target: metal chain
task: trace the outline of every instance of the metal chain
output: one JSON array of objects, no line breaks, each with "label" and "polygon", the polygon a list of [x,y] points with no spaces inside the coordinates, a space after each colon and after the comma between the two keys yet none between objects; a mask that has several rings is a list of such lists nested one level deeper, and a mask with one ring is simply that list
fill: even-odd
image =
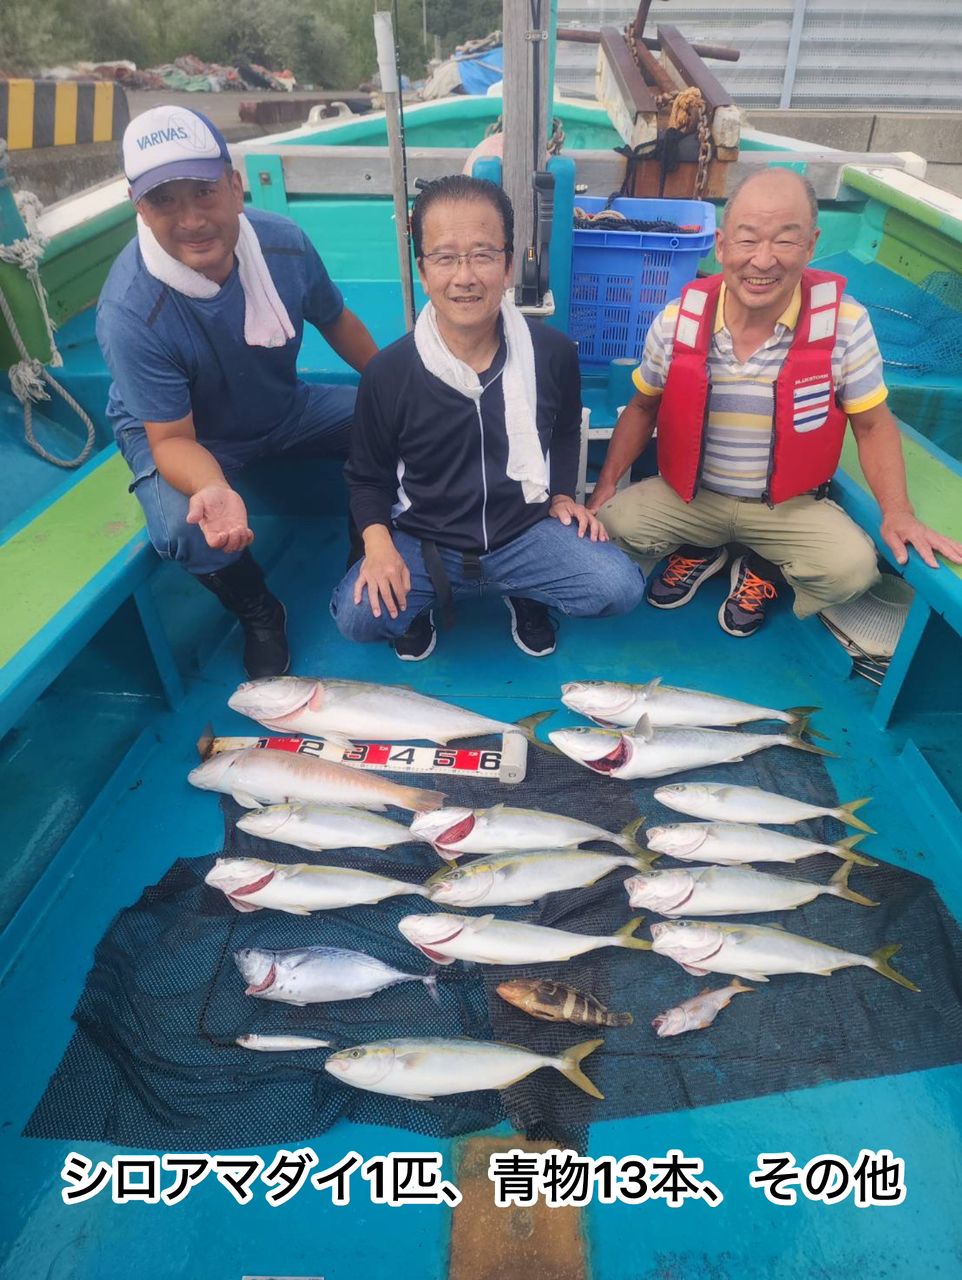
[{"label": "metal chain", "polygon": [[[561,153],[566,137],[562,122],[557,116],[552,118],[552,133],[547,143],[546,150],[548,155],[557,155]],[[503,132],[503,116],[499,117],[485,128],[485,138]]]}]

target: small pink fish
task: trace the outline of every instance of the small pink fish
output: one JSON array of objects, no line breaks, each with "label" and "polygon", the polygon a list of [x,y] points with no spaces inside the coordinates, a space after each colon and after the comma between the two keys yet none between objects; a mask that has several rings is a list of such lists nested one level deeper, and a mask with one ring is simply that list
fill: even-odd
[{"label": "small pink fish", "polygon": [[711,1025],[720,1011],[728,1005],[735,994],[756,990],[745,985],[736,978],[728,987],[714,990],[707,988],[695,996],[656,1016],[651,1024],[660,1038],[677,1035],[689,1031],[706,1028]]}]

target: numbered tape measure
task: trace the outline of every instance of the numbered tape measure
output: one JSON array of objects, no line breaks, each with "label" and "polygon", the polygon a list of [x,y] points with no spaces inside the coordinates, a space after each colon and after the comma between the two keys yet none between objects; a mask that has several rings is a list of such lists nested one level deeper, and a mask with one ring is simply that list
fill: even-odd
[{"label": "numbered tape measure", "polygon": [[302,737],[203,737],[197,748],[204,758],[221,752],[250,747],[287,751],[364,769],[410,773],[444,774],[493,780],[515,785],[525,778],[528,742],[521,733],[503,733],[501,748],[484,750],[454,747],[415,746],[377,742],[356,742],[347,747],[327,740]]}]

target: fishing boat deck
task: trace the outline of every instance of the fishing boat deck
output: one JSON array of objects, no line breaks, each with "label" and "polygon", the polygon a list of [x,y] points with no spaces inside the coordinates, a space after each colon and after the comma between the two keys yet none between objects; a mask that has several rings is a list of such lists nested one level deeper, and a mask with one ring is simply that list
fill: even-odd
[{"label": "fishing boat deck", "polygon": [[[197,738],[207,721],[220,733],[251,733],[250,725],[225,707],[240,675],[236,632],[203,664],[177,713],[158,711],[80,820],[2,937],[0,1021],[10,1034],[2,1065],[3,1280],[106,1280],[131,1274],[237,1279],[246,1275],[323,1276],[327,1279],[447,1276],[450,1209],[373,1206],[360,1180],[349,1209],[308,1188],[276,1212],[259,1197],[242,1207],[210,1178],[178,1205],[113,1204],[107,1192],[77,1207],[62,1204],[60,1170],[70,1149],[108,1162],[117,1150],[106,1145],[29,1139],[19,1136],[72,1034],[71,1016],[97,945],[116,913],[161,877],[177,858],[204,855],[221,847],[222,819],[215,798],[187,786]],[[798,1277],[857,1274],[885,1259],[887,1273],[908,1277],[955,1273],[962,1248],[962,1224],[957,1211],[962,1165],[957,1137],[962,1119],[962,1066],[778,1093],[748,1101],[595,1124],[589,1131],[589,1154],[660,1156],[673,1147],[705,1160],[705,1173],[725,1194],[723,1205],[592,1205],[583,1211],[590,1271],[595,1280]],[[505,612],[494,602],[464,608],[428,663],[401,668],[387,647],[354,647],[338,637],[326,611],[327,594],[341,560],[340,524],[301,520],[273,570],[276,589],[288,603],[296,670],[388,682],[410,682],[420,690],[508,720],[558,704],[560,684],[578,678],[663,679],[774,706],[821,705],[817,723],[840,756],[825,763],[841,799],[872,795],[870,852],[932,879],[953,917],[962,917],[958,838],[906,779],[899,734],[882,731],[872,717],[873,686],[847,677],[845,657],[816,620],[799,625],[783,600],[760,635],[741,645],[720,632],[714,617],[722,590],[709,587],[682,613],[659,613],[644,606],[624,619],[562,623],[557,653],[541,661],[527,659],[511,644]],[[889,1150],[905,1160],[908,1197],[901,1208],[857,1209],[851,1201],[831,1206],[805,1200],[791,1208],[775,1207],[747,1183],[759,1152],[792,1151],[800,1164],[824,1152],[855,1159],[862,1148]],[[319,1138],[303,1134],[324,1168],[354,1149],[365,1157],[396,1151],[441,1151],[450,1177],[457,1141],[426,1139],[410,1132],[341,1123]],[[79,739],[90,701],[48,715],[54,760],[73,724]],[[478,804],[510,800],[509,789],[478,782]],[[641,1059],[636,1087],[646,1089]]]}]

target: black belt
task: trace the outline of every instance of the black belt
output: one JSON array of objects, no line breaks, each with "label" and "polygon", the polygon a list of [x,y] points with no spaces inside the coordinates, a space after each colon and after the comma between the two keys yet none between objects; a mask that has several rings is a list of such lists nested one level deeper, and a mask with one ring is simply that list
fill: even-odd
[{"label": "black belt", "polygon": [[[438,606],[441,622],[447,629],[455,624],[454,600],[450,582],[434,540],[422,539],[420,544],[424,562],[438,601]],[[480,580],[482,572],[479,555],[469,553],[460,553],[462,557],[464,575],[467,580]]]}]

